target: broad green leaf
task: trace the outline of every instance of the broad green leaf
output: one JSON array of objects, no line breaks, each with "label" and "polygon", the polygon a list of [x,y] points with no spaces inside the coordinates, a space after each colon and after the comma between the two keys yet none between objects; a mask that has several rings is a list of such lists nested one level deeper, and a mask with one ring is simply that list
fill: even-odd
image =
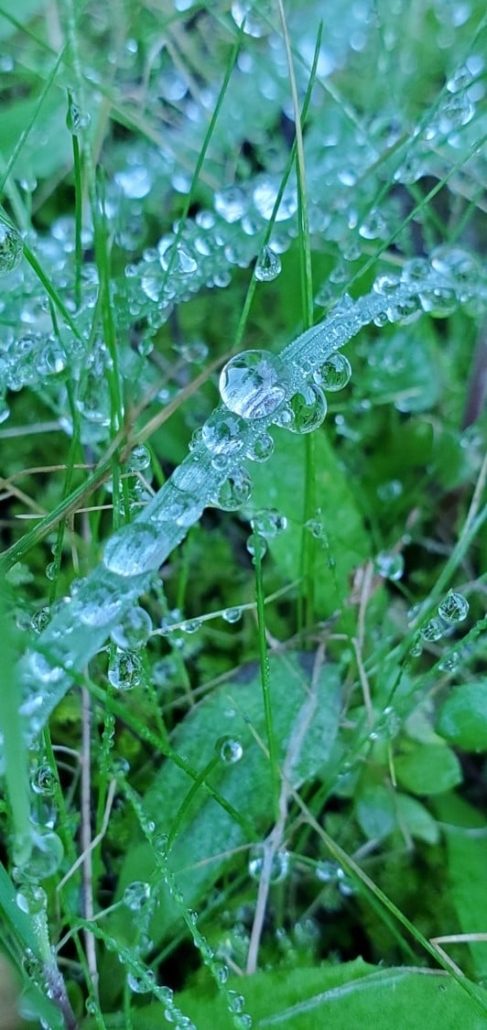
[{"label": "broad green leaf", "polygon": [[[447,974],[427,969],[379,968],[358,960],[340,965],[311,968],[272,970],[233,982],[231,987],[245,998],[245,1010],[253,1017],[253,1025],[258,1028],[277,1027],[292,1030],[354,1030],[360,1026],[386,1030],[396,1027],[402,1030],[416,1030],[424,1026],[452,1030],[462,1027],[469,1030],[482,1030],[485,1026],[487,1007],[487,993],[469,984],[478,997],[473,999]],[[195,1022],[199,1030],[232,1030],[234,1025],[222,998],[195,988],[175,996],[178,1007]],[[137,1011],[137,1030],[155,1030],[160,1027],[160,1006],[151,1005]]]},{"label": "broad green leaf", "polygon": [[395,798],[398,821],[401,828],[412,836],[431,844],[437,843],[439,836],[439,829],[436,821],[423,804],[416,799],[404,794],[396,793]]},{"label": "broad green leaf", "polygon": [[[33,176],[40,179],[50,176],[71,162],[71,139],[65,123],[66,113],[66,98],[63,91],[57,88],[51,90],[44,100],[39,118],[30,132],[12,172],[14,177],[19,175],[20,167],[24,176]],[[0,152],[5,162],[7,162],[21,134],[29,125],[38,103],[38,97],[18,99],[2,109],[2,133],[0,143]]]},{"label": "broad green leaf", "polygon": [[450,742],[466,750],[479,751],[487,751],[487,680],[469,683],[454,688],[448,696],[440,711],[436,729],[439,734]]},{"label": "broad green leaf", "polygon": [[373,785],[367,784],[359,794],[356,805],[356,814],[359,825],[368,839],[379,839],[392,833],[396,826],[396,818],[393,792],[381,784]]},{"label": "broad green leaf", "polygon": [[[255,828],[254,840],[260,840],[272,825],[273,812],[260,677],[257,666],[253,664],[241,670],[232,681],[221,686],[190,712],[173,733],[172,744],[197,769],[203,770],[215,755],[215,745],[224,734],[238,739],[243,746],[243,758],[234,765],[218,764],[211,778],[218,790]],[[310,692],[313,663],[311,656],[292,654],[272,657],[270,662],[273,717],[281,769],[300,727],[304,732],[291,769],[287,769],[287,778],[295,788],[330,767],[337,735],[340,709],[340,689],[337,671],[333,666],[324,665],[314,690]],[[171,852],[170,862],[187,905],[195,907],[227,866],[234,850],[249,841],[241,826],[201,788],[186,812]],[[185,773],[167,760],[145,796],[145,809],[160,833],[169,833],[192,783]],[[153,854],[146,843],[132,847],[122,870],[120,890],[131,880],[148,879],[154,870]],[[167,893],[163,890],[152,933],[156,940],[166,936],[178,915]],[[239,855],[237,862],[247,861]]]},{"label": "broad green leaf", "polygon": [[398,410],[405,412],[417,412],[431,409],[437,402],[440,392],[441,385],[438,373],[438,363],[435,359],[435,343],[433,331],[424,318],[420,330],[403,329],[390,334],[384,333],[375,341],[364,370],[362,384],[365,395],[373,399],[378,396],[395,394]]},{"label": "broad green leaf", "polygon": [[[369,554],[368,540],[353,492],[353,488],[328,441],[325,430],[315,433],[314,446],[316,481],[315,506],[322,511],[323,538],[316,541],[315,564],[315,592],[317,608],[321,615],[328,615],[341,606],[349,592],[349,578],[351,573]],[[289,433],[277,433],[275,451],[269,465],[254,467],[252,502],[257,507],[274,507],[288,518],[288,529],[269,542],[269,549],[284,578],[289,581],[299,578],[305,489],[304,439]]]},{"label": "broad green leaf", "polygon": [[[485,875],[487,867],[487,824],[484,818],[474,807],[455,795],[447,796],[435,799],[435,808],[442,823],[442,828],[445,834],[448,860],[448,880],[450,896],[458,916],[461,931],[465,934],[487,933],[487,892],[485,886]],[[476,975],[483,978],[487,977],[487,942],[474,943],[465,944],[472,956]],[[452,933],[458,932],[458,927],[452,927]]]},{"label": "broad green leaf", "polygon": [[450,749],[440,744],[423,744],[415,747],[406,754],[400,755],[395,761],[395,769],[398,782],[405,789],[420,795],[437,794],[451,789],[462,781],[462,773],[458,759]]}]

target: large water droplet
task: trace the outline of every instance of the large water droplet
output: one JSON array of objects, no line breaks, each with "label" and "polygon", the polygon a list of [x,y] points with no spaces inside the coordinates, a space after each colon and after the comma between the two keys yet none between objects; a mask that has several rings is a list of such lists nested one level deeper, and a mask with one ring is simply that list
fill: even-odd
[{"label": "large water droplet", "polygon": [[122,528],[110,538],[105,546],[103,557],[104,564],[109,571],[124,577],[139,575],[153,569],[160,535],[156,526],[150,523],[136,522]]},{"label": "large water droplet", "polygon": [[348,383],[351,377],[352,369],[349,361],[342,353],[335,353],[330,355],[323,365],[313,373],[314,382],[323,389],[331,392],[335,392],[344,388]]},{"label": "large water droplet", "polygon": [[37,885],[31,884],[27,884],[20,888],[16,895],[16,902],[21,911],[29,915],[35,916],[46,910],[47,905],[47,895],[43,888]]},{"label": "large water droplet", "polygon": [[266,539],[272,539],[287,528],[287,518],[276,509],[262,509],[254,514],[250,521],[252,529],[257,532]]},{"label": "large water droplet", "polygon": [[153,629],[151,617],[146,610],[139,606],[135,606],[129,610],[118,625],[111,631],[111,639],[119,648],[127,650],[136,650],[143,647],[147,641]]},{"label": "large water droplet", "polygon": [[16,859],[15,846],[14,850],[14,860],[17,865],[21,878],[28,883],[38,884],[42,880],[47,879],[55,873],[61,864],[64,853],[62,842],[57,834],[51,831],[42,831],[34,827],[31,832],[29,844],[30,848],[30,856],[25,860],[25,842],[21,842],[20,847],[21,854]]},{"label": "large water droplet", "polygon": [[50,797],[54,795],[56,787],[56,777],[54,772],[48,764],[41,764],[36,769],[31,779],[31,786],[34,793],[40,796],[46,797]]},{"label": "large water droplet", "polygon": [[301,390],[292,397],[288,405],[291,417],[283,423],[284,427],[297,434],[304,434],[312,432],[320,426],[325,418],[327,410],[327,402],[321,389],[316,385],[304,385]]},{"label": "large water droplet", "polygon": [[280,358],[264,351],[252,350],[238,355],[231,359],[222,370],[219,382],[220,394],[225,405],[232,411],[246,419],[257,419],[269,416],[275,412],[285,399],[287,382],[287,372],[286,367]]},{"label": "large water droplet", "polygon": [[0,274],[6,274],[14,270],[21,260],[23,245],[21,237],[17,230],[0,220]]},{"label": "large water droplet", "polygon": [[215,411],[203,426],[201,432],[201,438],[203,443],[212,454],[226,454],[235,453],[241,449],[243,445],[242,434],[245,424],[238,416],[219,411]]},{"label": "large water droplet", "polygon": [[136,653],[123,650],[117,651],[111,656],[107,675],[110,683],[116,690],[124,692],[133,689],[139,685],[141,681],[141,661],[139,657]]},{"label": "large water droplet", "polygon": [[466,598],[458,592],[450,591],[438,608],[438,613],[441,619],[450,624],[455,624],[463,621],[467,618],[469,610],[469,604]]}]

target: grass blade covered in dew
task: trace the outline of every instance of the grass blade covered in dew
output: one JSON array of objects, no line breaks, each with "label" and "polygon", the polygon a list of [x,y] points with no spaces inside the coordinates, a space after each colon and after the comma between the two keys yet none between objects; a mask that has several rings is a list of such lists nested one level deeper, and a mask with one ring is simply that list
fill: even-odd
[{"label": "grass blade covered in dew", "polygon": [[344,0],[339,19],[325,20],[318,0],[240,0],[221,6],[184,0],[143,8],[127,0],[113,15],[92,2],[40,3],[0,11],[2,123],[0,146],[0,418],[3,552],[0,556],[4,670],[0,704],[1,827],[0,946],[14,974],[22,1025],[88,1030],[184,1027],[316,1026],[383,1018],[404,1028],[447,1021],[480,1028],[486,1021],[487,910],[477,878],[486,860],[487,815],[481,790],[487,746],[487,681],[485,677],[486,421],[485,142],[487,138],[487,17],[479,0],[383,8]]}]

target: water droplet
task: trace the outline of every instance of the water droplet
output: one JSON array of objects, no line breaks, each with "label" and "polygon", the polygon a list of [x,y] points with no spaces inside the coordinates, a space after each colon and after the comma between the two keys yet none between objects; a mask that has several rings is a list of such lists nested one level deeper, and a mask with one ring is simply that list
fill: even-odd
[{"label": "water droplet", "polygon": [[120,610],[122,602],[121,597],[115,595],[108,585],[98,584],[94,584],[88,598],[84,599],[79,611],[79,621],[85,625],[101,627],[115,619]]},{"label": "water droplet", "polygon": [[237,607],[230,607],[223,610],[222,613],[222,617],[227,623],[232,624],[236,623],[240,620],[242,616],[242,612],[241,608]]},{"label": "water droplet", "polygon": [[218,984],[222,985],[228,982],[229,974],[229,967],[223,962],[218,961],[214,962],[212,970],[216,980]]},{"label": "water droplet", "polygon": [[373,210],[362,224],[358,228],[359,235],[364,239],[369,240],[374,240],[380,238],[385,238],[387,231],[387,225],[381,213],[377,210]]},{"label": "water droplet", "polygon": [[[280,849],[273,855],[270,874],[270,884],[276,884],[283,881],[288,876],[290,867],[290,857],[288,852],[284,849]],[[249,874],[251,878],[258,881],[261,878],[264,864],[264,852],[262,846],[257,846],[251,849],[249,861]]]},{"label": "water droplet", "polygon": [[326,361],[313,375],[315,383],[323,389],[331,392],[335,392],[344,388],[348,383],[351,377],[352,369],[349,361],[342,353],[333,353]]},{"label": "water droplet", "polygon": [[226,222],[233,223],[241,219],[247,210],[248,202],[245,192],[239,187],[230,187],[222,191],[215,194],[214,203],[215,209]]},{"label": "water droplet", "polygon": [[31,787],[35,794],[45,797],[52,797],[56,789],[56,776],[54,772],[48,764],[42,764],[37,767],[31,779]]},{"label": "water droplet", "polygon": [[395,552],[390,552],[382,551],[376,557],[374,561],[375,569],[379,575],[386,579],[397,581],[402,578],[404,571],[404,560],[402,554]]},{"label": "water droplet", "polygon": [[140,974],[129,972],[127,976],[127,985],[132,992],[138,994],[150,993],[156,984],[155,973],[151,970],[146,970],[144,973]]},{"label": "water droplet", "polygon": [[242,419],[227,412],[215,411],[203,426],[201,432],[201,438],[203,443],[212,454],[233,454],[242,449],[243,445],[242,435],[245,425]]},{"label": "water droplet", "polygon": [[267,551],[267,542],[265,538],[259,534],[254,532],[247,538],[246,547],[249,554],[254,558],[257,554],[261,560],[265,555]]},{"label": "water droplet", "polygon": [[[57,871],[63,859],[64,852],[62,843],[58,835],[51,831],[42,831],[37,828],[32,828],[30,835],[29,846],[30,852],[29,857],[25,859],[25,841],[14,844],[14,860],[19,869],[20,877],[28,883],[38,884],[42,880],[49,878]],[[20,852],[17,858],[17,846]]]},{"label": "water droplet", "polygon": [[134,576],[152,570],[156,564],[157,546],[160,540],[160,534],[156,526],[149,523],[135,522],[124,527],[113,535],[106,543],[103,556],[104,565],[111,572],[124,577]]},{"label": "water droplet", "polygon": [[450,316],[456,310],[458,303],[456,295],[454,290],[446,287],[436,287],[420,293],[419,297],[423,310],[428,313],[437,318]]},{"label": "water droplet", "polygon": [[0,220],[0,274],[6,274],[14,270],[21,260],[23,248],[22,238],[16,229]]},{"label": "water droplet", "polygon": [[380,500],[385,503],[389,503],[398,499],[402,495],[403,489],[401,481],[395,479],[384,482],[377,487],[377,494]]},{"label": "water droplet", "polygon": [[414,639],[409,652],[412,657],[419,657],[423,653],[423,649],[419,633],[418,636]]},{"label": "water droplet", "polygon": [[182,357],[189,363],[200,364],[204,362],[208,356],[209,350],[208,346],[203,340],[196,340],[188,342],[181,343],[178,349]]},{"label": "water droplet", "polygon": [[461,652],[457,651],[453,651],[443,657],[438,666],[441,671],[452,672],[456,670],[460,664],[461,660]]},{"label": "water droplet", "polygon": [[220,392],[223,402],[230,410],[246,419],[257,419],[266,417],[276,412],[285,399],[287,382],[287,372],[286,367],[280,358],[264,351],[250,350],[237,355],[226,364],[221,373],[219,384]]},{"label": "water droplet", "polygon": [[315,874],[320,883],[337,883],[339,867],[337,863],[332,861],[324,860],[319,862],[315,868]]},{"label": "water droplet", "polygon": [[300,391],[293,395],[289,403],[289,408],[292,416],[289,423],[285,424],[285,428],[296,434],[304,434],[312,432],[320,426],[325,418],[327,410],[327,402],[322,390],[316,385],[304,385]]},{"label": "water droplet", "polygon": [[131,452],[127,464],[127,472],[142,472],[149,468],[151,464],[151,458],[149,449],[143,445],[137,445]]},{"label": "water droplet", "polygon": [[389,274],[382,274],[377,277],[373,284],[373,291],[379,294],[387,296],[390,294],[394,294],[397,290],[400,280],[398,276]]},{"label": "water droplet", "polygon": [[250,521],[252,529],[268,540],[273,538],[286,529],[288,523],[287,518],[274,508],[269,509],[263,509],[255,513]]},{"label": "water droplet", "polygon": [[281,271],[282,266],[279,256],[273,252],[269,246],[264,246],[255,265],[254,274],[256,279],[260,282],[267,282],[272,281],[277,278]]},{"label": "water droplet", "polygon": [[46,566],[45,573],[47,579],[51,582],[55,580],[58,573],[58,566],[55,560]]},{"label": "water droplet", "polygon": [[164,270],[180,276],[191,276],[198,270],[198,264],[190,250],[187,247],[180,244],[169,244],[160,254],[161,265]]},{"label": "water droplet", "polygon": [[434,642],[440,639],[444,633],[444,624],[440,618],[433,617],[421,628],[420,633],[422,638],[427,641]]},{"label": "water droplet", "polygon": [[469,610],[469,604],[466,598],[458,592],[450,591],[438,607],[438,614],[443,621],[450,624],[455,624],[463,621],[467,618]]},{"label": "water droplet", "polygon": [[243,996],[238,994],[237,991],[229,990],[227,994],[228,1004],[229,1011],[233,1013],[238,1014],[242,1012],[245,1004],[245,1000]]},{"label": "water droplet", "polygon": [[200,628],[202,624],[200,619],[190,619],[182,622],[180,628],[182,632],[190,635],[196,633]]},{"label": "water droplet", "polygon": [[143,647],[147,641],[152,631],[153,627],[151,618],[147,611],[141,607],[135,606],[128,611],[124,616],[122,620],[111,632],[111,639],[121,650],[136,650]]},{"label": "water droplet", "polygon": [[250,460],[262,463],[268,460],[274,450],[274,441],[271,435],[267,433],[262,433],[252,441],[248,446],[246,451],[246,455]]},{"label": "water droplet", "polygon": [[17,905],[21,911],[29,915],[37,915],[46,910],[47,904],[47,894],[43,888],[34,884],[29,884],[20,888],[16,895],[16,901]]},{"label": "water droplet", "polygon": [[136,653],[123,650],[117,651],[111,656],[108,669],[107,676],[110,683],[116,690],[125,692],[139,686],[141,681],[141,661],[139,657]]},{"label": "water droplet", "polygon": [[225,481],[220,486],[217,495],[216,502],[218,506],[224,510],[229,511],[237,510],[245,503],[249,500],[251,492],[251,481],[247,471],[243,468],[233,470]]},{"label": "water droplet", "polygon": [[130,910],[134,912],[138,912],[146,905],[150,898],[151,894],[151,888],[149,883],[142,881],[133,881],[125,888],[122,899],[124,905]]},{"label": "water droplet", "polygon": [[232,765],[238,763],[243,756],[243,748],[241,743],[238,739],[228,736],[226,736],[219,739],[216,744],[216,750],[223,763],[227,765]]}]

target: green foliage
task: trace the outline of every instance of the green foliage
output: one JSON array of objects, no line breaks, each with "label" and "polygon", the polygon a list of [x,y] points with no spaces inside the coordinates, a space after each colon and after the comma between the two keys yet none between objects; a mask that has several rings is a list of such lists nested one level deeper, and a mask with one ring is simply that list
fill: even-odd
[{"label": "green foliage", "polygon": [[273,1026],[483,1026],[486,1018],[485,801],[485,558],[487,551],[485,371],[485,266],[486,18],[481,0],[416,5],[343,2],[323,26],[319,0],[140,5],[23,1],[0,8],[2,121],[0,137],[0,439],[2,446],[2,688],[0,700],[0,832],[5,865],[0,868],[0,948],[14,969],[22,1019],[58,1030],[148,1030],[166,1021],[180,1028]]},{"label": "green foliage", "polygon": [[483,751],[487,749],[487,682],[479,681],[462,685],[453,689],[442,706],[438,715],[437,730],[439,734],[449,741],[466,750],[477,751]]}]

